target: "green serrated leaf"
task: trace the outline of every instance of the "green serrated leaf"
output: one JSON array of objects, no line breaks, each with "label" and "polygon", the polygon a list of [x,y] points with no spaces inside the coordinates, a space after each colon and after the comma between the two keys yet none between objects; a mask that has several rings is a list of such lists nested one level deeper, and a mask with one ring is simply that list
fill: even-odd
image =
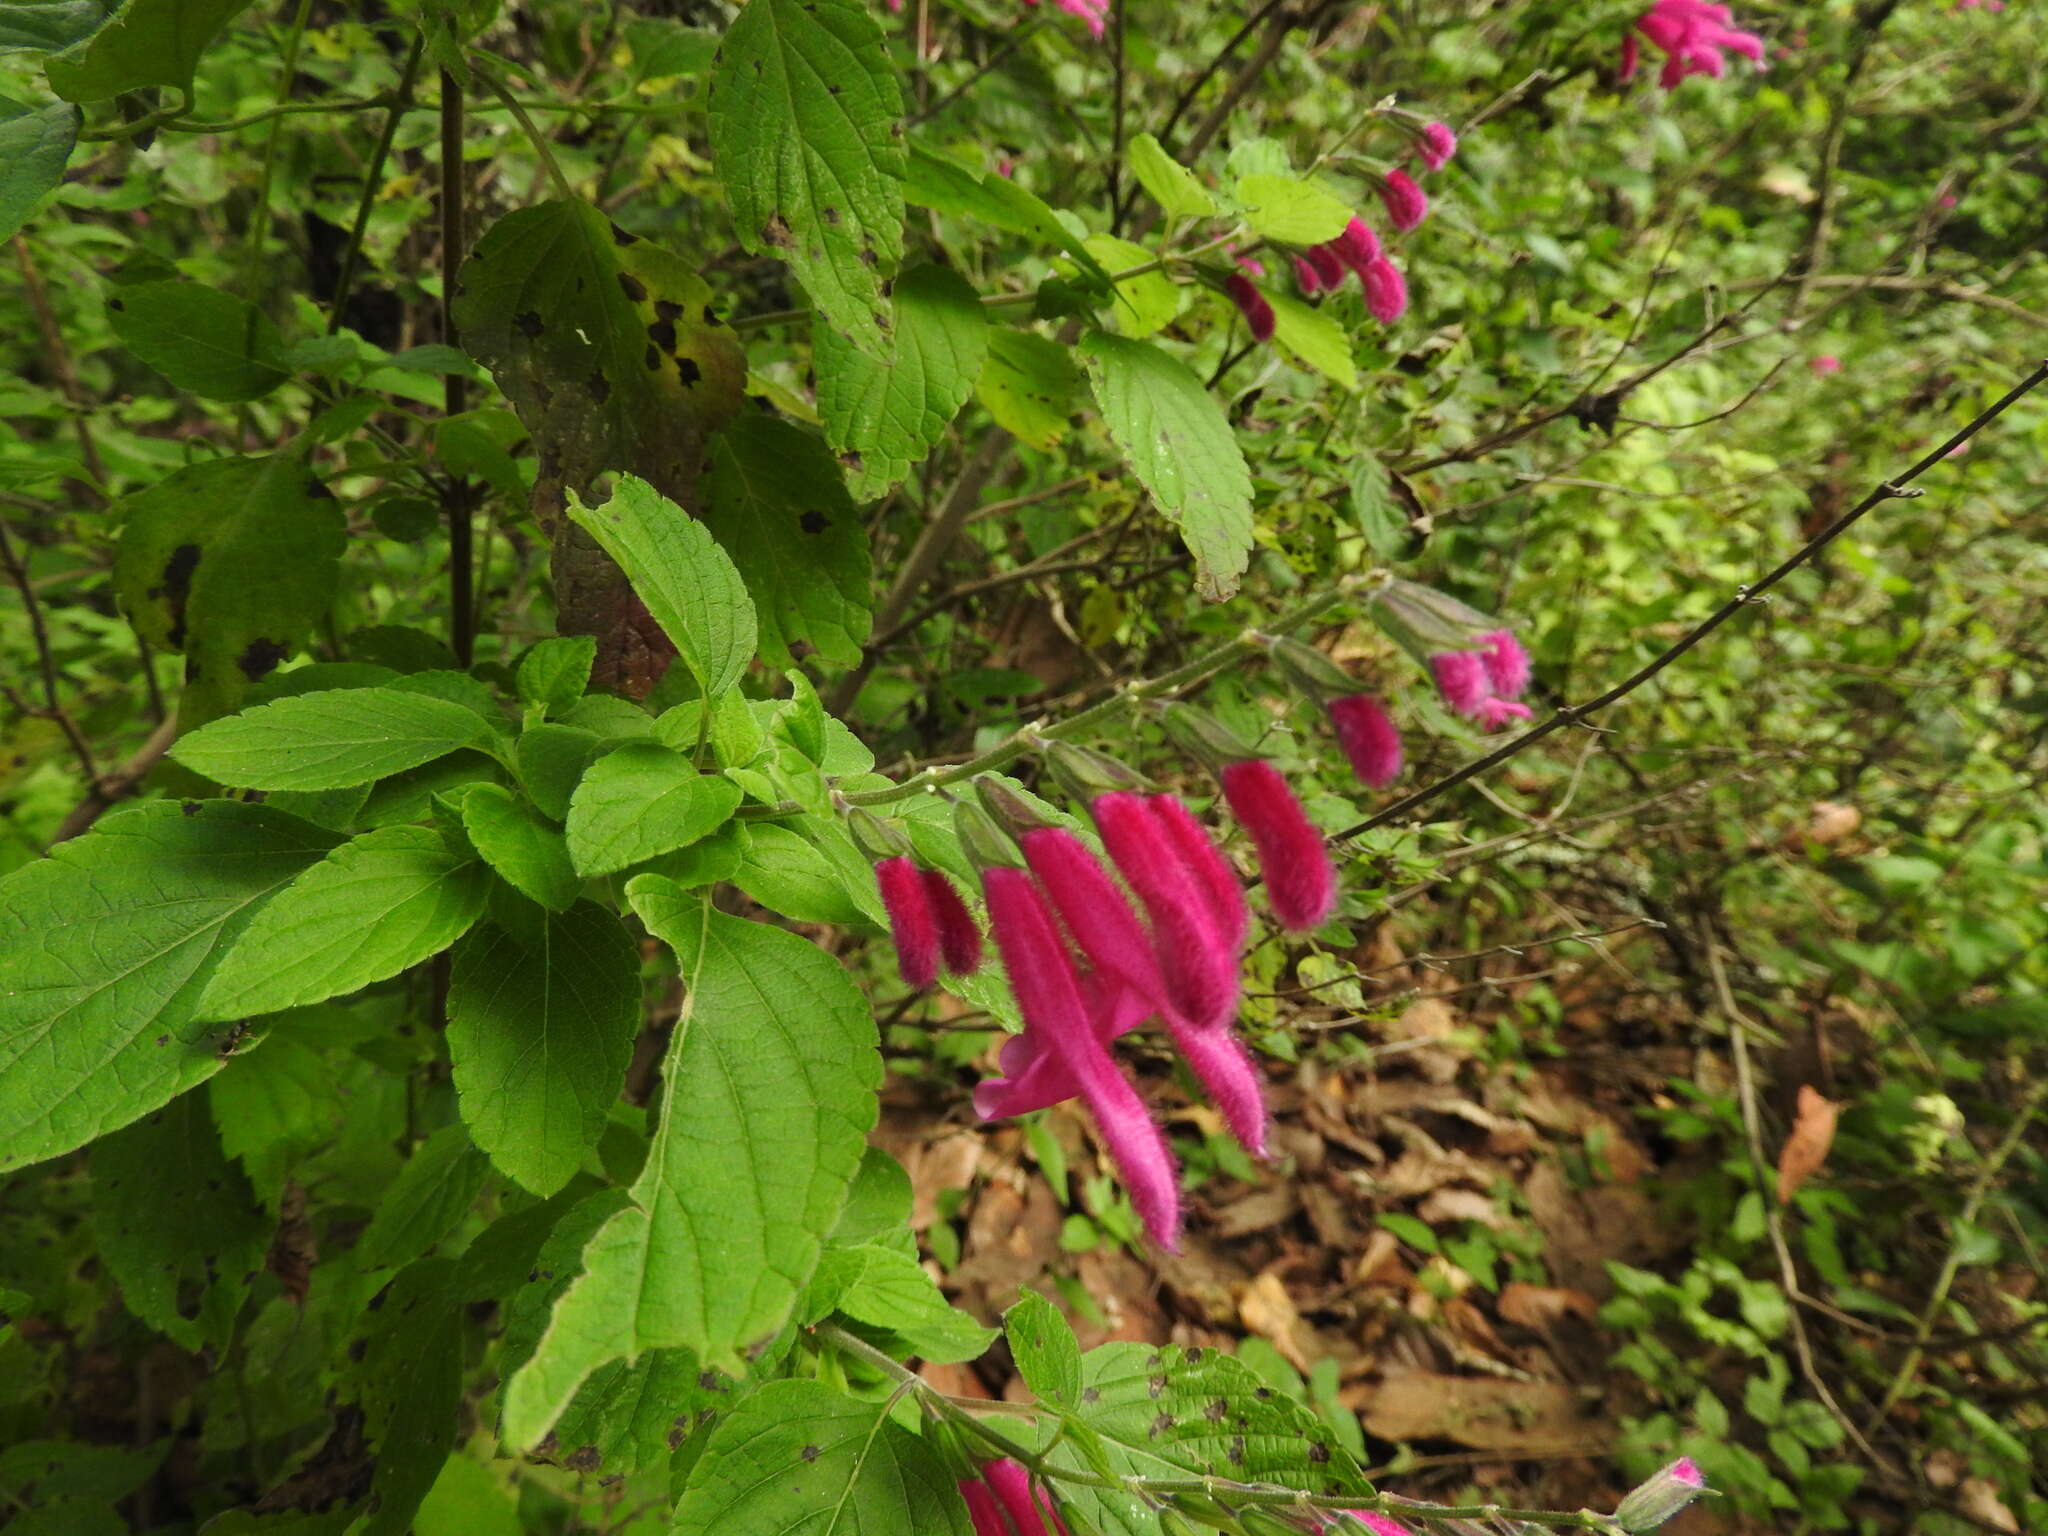
[{"label": "green serrated leaf", "polygon": [[880,1244],[830,1249],[823,1258],[811,1285],[813,1304],[803,1321],[812,1324],[832,1311],[889,1334],[900,1350],[936,1363],[955,1363],[979,1357],[996,1333],[950,1305],[913,1256]]},{"label": "green serrated leaf", "polygon": [[226,24],[246,6],[249,0],[124,0],[106,22],[84,40],[49,58],[44,66],[51,86],[64,99],[80,103],[100,101],[153,85],[177,89],[189,105],[198,60]]},{"label": "green serrated leaf", "polygon": [[818,406],[828,444],[839,453],[853,497],[872,501],[902,479],[937,444],[971,392],[985,353],[987,328],[979,298],[969,283],[947,268],[926,264],[904,274],[893,287],[895,353],[889,363],[876,363],[830,327],[816,327],[813,340],[814,367],[818,380]]},{"label": "green serrated leaf", "polygon": [[702,518],[738,568],[757,606],[761,657],[775,667],[791,666],[790,645],[807,640],[826,661],[856,665],[869,630],[872,572],[865,524],[848,495],[839,465],[819,437],[767,416],[748,415],[733,423],[713,441]]},{"label": "green serrated leaf", "polygon": [[171,756],[189,768],[228,786],[266,790],[318,790],[350,787],[413,768],[466,747],[481,747],[492,739],[488,726],[473,710],[452,701],[390,687],[334,690],[280,700],[204,726],[172,747]]},{"label": "green serrated leaf", "polygon": [[585,877],[608,873],[691,844],[721,827],[738,807],[742,793],[724,777],[701,773],[684,756],[654,742],[634,742],[597,759],[583,775],[571,799],[566,826],[568,852],[577,871]]},{"label": "green serrated leaf", "polygon": [[183,468],[120,503],[123,520],[114,572],[116,593],[138,632],[154,646],[186,652],[186,681],[179,705],[180,725],[187,733],[240,706],[250,686],[296,652],[333,601],[347,521],[338,503],[310,470],[302,451],[289,450],[259,458],[227,457]]},{"label": "green serrated leaf", "polygon": [[741,241],[749,251],[774,253],[789,263],[820,311],[862,351],[882,359],[892,353],[891,322],[880,285],[901,259],[905,160],[900,140],[901,96],[871,9],[852,0],[750,0],[725,35],[713,64],[709,99],[709,142]]},{"label": "green serrated leaf", "polygon": [[[1110,319],[1120,334],[1136,337],[1149,336],[1164,328],[1178,315],[1184,290],[1169,279],[1161,269],[1117,281],[1114,285],[1115,299],[1110,311]],[[1112,271],[1127,271],[1155,260],[1155,254],[1138,245],[1110,235],[1090,235],[1085,244]]]},{"label": "green serrated leaf", "polygon": [[213,400],[238,402],[256,399],[281,385],[290,375],[282,360],[283,344],[275,323],[245,299],[196,282],[170,280],[121,286],[106,302],[111,327],[129,351],[179,389]]},{"label": "green serrated leaf", "polygon": [[1186,366],[1154,344],[1093,331],[1080,346],[1106,426],[1136,474],[1180,530],[1196,561],[1198,591],[1214,602],[1232,596],[1247,565],[1252,538],[1251,482],[1242,451],[1221,407]]},{"label": "green serrated leaf", "polygon": [[1371,452],[1360,452],[1354,460],[1350,484],[1352,507],[1360,529],[1371,552],[1383,559],[1393,559],[1406,547],[1408,533],[1406,518],[1394,498],[1387,470]]},{"label": "green serrated leaf", "polygon": [[571,493],[571,515],[625,572],[647,609],[669,638],[706,697],[715,698],[732,688],[752,658],[759,639],[754,607],[737,567],[707,529],[643,480],[623,474],[616,477],[612,496],[599,508],[585,508]]},{"label": "green serrated leaf", "polygon": [[474,1204],[488,1176],[490,1165],[461,1125],[445,1125],[414,1149],[378,1206],[374,1217],[357,1242],[350,1258],[360,1272],[400,1268],[421,1257],[455,1230]]},{"label": "green serrated leaf", "polygon": [[1287,176],[1267,174],[1245,175],[1236,185],[1236,196],[1243,205],[1246,220],[1262,237],[1291,244],[1310,245],[1332,240],[1346,228],[1354,212],[1340,199],[1316,185]]},{"label": "green serrated leaf", "polygon": [[94,1235],[100,1255],[130,1311],[184,1349],[224,1348],[269,1243],[272,1225],[242,1171],[223,1151],[203,1095],[187,1093],[96,1143],[91,1154]]},{"label": "green serrated leaf", "polygon": [[1004,1316],[1005,1333],[1019,1373],[1032,1392],[1044,1401],[1067,1407],[1079,1402],[1081,1390],[1081,1351],[1072,1329],[1057,1307],[1037,1291],[1026,1290]]},{"label": "green serrated leaf", "polygon": [[570,709],[583,695],[589,681],[596,648],[594,639],[587,636],[553,637],[536,643],[521,659],[516,677],[521,699],[550,713]]},{"label": "green serrated leaf", "polygon": [[[1265,1386],[1249,1368],[1217,1350],[1114,1342],[1089,1352],[1082,1360],[1082,1404],[1074,1416],[1098,1438],[1112,1476],[1180,1477],[1205,1474],[1290,1487],[1324,1495],[1369,1494],[1374,1490],[1327,1424],[1305,1406]],[[1081,1525],[1114,1536],[1136,1536],[1156,1530],[1155,1516],[1140,1496],[1068,1484],[1061,1486]]]},{"label": "green serrated leaf", "polygon": [[1170,157],[1153,134],[1141,133],[1132,138],[1126,150],[1126,162],[1139,183],[1166,215],[1173,217],[1210,217],[1219,211],[1214,199],[1191,172]]},{"label": "green serrated leaf", "polygon": [[[23,227],[38,208],[44,196],[61,184],[64,170],[76,141],[80,118],[77,107],[59,101],[34,108],[0,96],[0,239],[7,239]],[[37,9],[61,9],[55,5]]]},{"label": "green serrated leaf", "polygon": [[462,803],[463,828],[479,854],[494,871],[524,895],[552,911],[565,911],[574,903],[583,885],[570,859],[563,833],[498,785],[482,784],[471,789]]},{"label": "green serrated leaf", "polygon": [[751,826],[749,843],[739,870],[732,876],[734,883],[759,903],[798,921],[826,923],[860,922],[866,914],[852,898],[834,866],[814,844],[791,827],[769,824]]},{"label": "green serrated leaf", "polygon": [[1358,378],[1349,335],[1329,309],[1320,309],[1282,292],[1270,292],[1266,295],[1275,315],[1274,340],[1292,356],[1346,390],[1357,388]]},{"label": "green serrated leaf", "polygon": [[361,835],[333,851],[270,901],[226,953],[201,999],[195,1017],[202,1020],[229,1020],[276,1012],[341,996],[396,975],[451,946],[481,916],[490,882],[481,865],[451,851],[438,832],[418,826],[391,826]]},{"label": "green serrated leaf", "polygon": [[911,149],[904,195],[914,204],[947,214],[974,218],[1005,231],[1035,239],[1047,250],[1062,250],[1074,258],[1090,282],[1106,292],[1110,278],[1076,231],[1068,228],[1048,204],[1012,180],[994,172],[981,173],[921,148]]},{"label": "green serrated leaf", "polygon": [[1069,348],[1032,332],[999,328],[990,334],[986,359],[976,385],[977,397],[996,422],[1029,446],[1043,450],[1053,448],[1068,433],[1070,418],[1079,407],[1083,375]]},{"label": "green serrated leaf", "polygon": [[[627,889],[635,913],[678,955],[686,985],[686,1011],[672,1034],[661,1078],[671,1086],[629,1207],[610,1218],[583,1251],[584,1273],[557,1304],[533,1358],[510,1380],[503,1429],[509,1443],[529,1448],[549,1430],[585,1380],[603,1364],[660,1348],[689,1348],[712,1366],[739,1373],[744,1352],[765,1345],[782,1327],[840,1212],[874,1118],[881,1072],[875,1032],[863,998],[836,960],[795,934],[711,912],[707,900],[659,877],[640,876]],[[716,1093],[673,1088],[717,1083]]]},{"label": "green serrated leaf", "polygon": [[966,1509],[953,1485],[954,1476],[922,1440],[889,1419],[890,1403],[849,1398],[816,1381],[791,1379],[771,1383],[749,1397],[719,1424],[689,1477],[674,1516],[673,1536],[730,1536],[736,1532],[776,1532],[780,1536],[971,1536]]},{"label": "green serrated leaf", "polygon": [[537,923],[529,936],[487,922],[457,948],[449,990],[447,1038],[462,1116],[476,1142],[502,1172],[535,1193],[547,1197],[567,1183],[599,1136],[607,1109],[618,1096],[639,1019],[639,958],[615,913],[585,901]]},{"label": "green serrated leaf", "polygon": [[268,807],[225,801],[159,802],[111,812],[93,830],[0,880],[0,1172],[58,1155],[134,1120],[214,1074],[223,1061],[215,1031],[194,1021],[193,1009],[217,962],[261,904],[335,844],[333,835]]},{"label": "green serrated leaf", "polygon": [[348,1528],[352,1536],[408,1536],[416,1510],[433,1485],[454,1444],[461,1396],[464,1332],[459,1323],[458,1267],[452,1259],[423,1259],[402,1271],[365,1314],[363,1328],[348,1348],[367,1435],[373,1446],[373,1477],[362,1517]]}]

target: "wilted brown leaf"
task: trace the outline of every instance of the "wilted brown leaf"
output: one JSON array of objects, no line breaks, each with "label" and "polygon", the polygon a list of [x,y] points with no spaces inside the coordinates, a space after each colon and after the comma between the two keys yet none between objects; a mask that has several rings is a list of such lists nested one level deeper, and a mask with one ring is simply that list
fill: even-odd
[{"label": "wilted brown leaf", "polygon": [[1840,1107],[1828,1100],[1810,1085],[1802,1085],[1799,1091],[1797,1112],[1794,1124],[1781,1151],[1778,1166],[1777,1198],[1781,1205],[1788,1203],[1792,1196],[1824,1163],[1832,1142]]},{"label": "wilted brown leaf", "polygon": [[1588,1293],[1567,1287],[1541,1287],[1519,1282],[1511,1282],[1502,1288],[1497,1304],[1498,1313],[1506,1320],[1528,1328],[1541,1329],[1567,1314],[1576,1315],[1588,1323],[1597,1322],[1598,1304]]}]

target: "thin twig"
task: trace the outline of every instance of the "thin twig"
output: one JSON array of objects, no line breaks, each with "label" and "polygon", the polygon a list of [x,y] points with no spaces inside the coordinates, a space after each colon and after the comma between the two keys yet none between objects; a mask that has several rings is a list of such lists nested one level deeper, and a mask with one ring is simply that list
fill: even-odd
[{"label": "thin twig", "polygon": [[29,714],[38,714],[57,723],[78,760],[88,786],[97,786],[99,774],[91,747],[63,704],[58,679],[58,671],[42,609],[29,576],[26,564],[18,555],[4,525],[0,523],[0,561],[19,593],[30,625],[43,688],[45,706],[39,710],[16,698],[16,707]]},{"label": "thin twig", "polygon": [[99,778],[82,801],[68,813],[52,837],[52,843],[63,842],[88,830],[107,809],[139,788],[142,781],[176,740],[178,728],[175,715],[160,723],[138,751],[117,769]]}]

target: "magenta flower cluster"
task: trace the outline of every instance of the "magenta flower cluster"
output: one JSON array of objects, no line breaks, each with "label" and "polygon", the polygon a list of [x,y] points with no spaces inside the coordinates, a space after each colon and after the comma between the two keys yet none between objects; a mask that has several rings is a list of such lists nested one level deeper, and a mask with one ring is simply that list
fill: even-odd
[{"label": "magenta flower cluster", "polygon": [[1619,78],[1625,82],[1633,78],[1641,59],[1637,33],[1666,56],[1658,81],[1664,90],[1673,89],[1686,78],[1698,74],[1720,79],[1726,72],[1724,53],[1737,53],[1765,69],[1763,40],[1755,33],[1733,29],[1730,8],[1704,0],[1659,0],[1635,22],[1622,44]]}]

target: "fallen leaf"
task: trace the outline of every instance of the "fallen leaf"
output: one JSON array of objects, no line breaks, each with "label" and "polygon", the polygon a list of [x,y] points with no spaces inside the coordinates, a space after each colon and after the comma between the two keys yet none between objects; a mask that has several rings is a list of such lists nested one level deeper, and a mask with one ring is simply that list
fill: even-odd
[{"label": "fallen leaf", "polygon": [[1598,1302],[1586,1292],[1567,1287],[1541,1287],[1517,1281],[1504,1285],[1497,1301],[1497,1310],[1503,1319],[1524,1327],[1540,1330],[1567,1314],[1576,1315],[1589,1324],[1597,1322]]},{"label": "fallen leaf", "polygon": [[1587,1413],[1578,1391],[1566,1384],[1449,1376],[1431,1371],[1386,1375],[1364,1407],[1364,1424],[1369,1434],[1391,1441],[1447,1440],[1473,1448],[1525,1455],[1594,1454],[1612,1439],[1613,1427]]},{"label": "fallen leaf", "polygon": [[1811,807],[1808,822],[1803,830],[1805,841],[1825,846],[1835,843],[1851,835],[1860,827],[1862,816],[1859,808],[1831,801],[1818,801]]},{"label": "fallen leaf", "polygon": [[1787,1204],[1793,1195],[1824,1164],[1834,1136],[1840,1106],[1825,1098],[1810,1085],[1801,1085],[1795,1121],[1781,1151],[1778,1166],[1777,1198],[1781,1205]]},{"label": "fallen leaf", "polygon": [[1995,1530],[2016,1533],[2021,1529],[2012,1511],[2000,1498],[1995,1484],[1986,1478],[1972,1477],[1964,1480],[1959,1488],[1956,1504],[1958,1512],[1979,1525]]},{"label": "fallen leaf", "polygon": [[1316,1347],[1313,1333],[1302,1320],[1292,1298],[1278,1275],[1269,1270],[1257,1275],[1245,1288],[1238,1302],[1239,1319],[1247,1329],[1269,1340],[1288,1362],[1304,1374],[1309,1373],[1320,1350]]},{"label": "fallen leaf", "polygon": [[1471,1221],[1489,1228],[1498,1228],[1506,1224],[1507,1216],[1490,1196],[1468,1189],[1445,1187],[1433,1191],[1418,1205],[1416,1215],[1433,1227],[1456,1221]]}]

